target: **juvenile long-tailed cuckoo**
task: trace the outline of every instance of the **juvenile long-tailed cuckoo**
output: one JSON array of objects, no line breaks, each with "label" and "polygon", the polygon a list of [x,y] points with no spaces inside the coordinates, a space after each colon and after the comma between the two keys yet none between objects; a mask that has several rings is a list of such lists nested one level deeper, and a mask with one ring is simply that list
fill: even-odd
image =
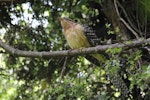
[{"label": "juvenile long-tailed cuckoo", "polygon": [[[99,43],[98,38],[92,28],[87,26],[88,25],[83,25],[79,24],[68,18],[59,18],[61,22],[62,27],[64,31],[63,33],[68,43],[72,50],[73,49],[79,49],[85,47],[90,47],[95,46],[100,44],[100,41]],[[99,63],[104,63],[106,59],[107,58],[103,55],[101,54],[91,54],[84,57],[87,58],[89,61],[98,66],[101,64]]]},{"label": "juvenile long-tailed cuckoo", "polygon": [[[89,27],[86,25],[84,25],[77,23],[74,21],[68,18],[59,18],[62,27],[64,32],[63,33],[68,43],[72,50],[73,49],[79,49],[85,47],[89,47],[96,46],[100,44],[100,42],[97,36],[91,27]],[[115,87],[118,88],[122,95],[123,94],[126,98],[128,94],[128,89],[126,85],[122,79],[121,76],[116,73],[117,74],[112,73],[114,74],[109,73],[107,76],[111,79],[110,80]],[[100,66],[100,64],[105,63],[105,61],[109,58],[104,55],[99,53],[95,54],[90,54],[85,56],[89,61],[98,66]]]}]

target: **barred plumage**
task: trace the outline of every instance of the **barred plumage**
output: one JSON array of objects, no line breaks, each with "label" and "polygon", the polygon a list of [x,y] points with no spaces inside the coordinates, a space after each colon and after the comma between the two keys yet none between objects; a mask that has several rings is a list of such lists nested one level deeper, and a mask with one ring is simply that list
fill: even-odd
[{"label": "barred plumage", "polygon": [[108,73],[107,75],[109,78],[111,82],[115,87],[115,89],[116,87],[123,96],[124,97],[128,97],[129,95],[129,90],[127,86],[120,75],[117,73]]},{"label": "barred plumage", "polygon": [[95,31],[90,27],[84,24],[82,25],[84,28],[84,33],[87,38],[88,39],[90,44],[92,45],[90,46],[95,46],[100,44],[100,40],[95,33]]}]

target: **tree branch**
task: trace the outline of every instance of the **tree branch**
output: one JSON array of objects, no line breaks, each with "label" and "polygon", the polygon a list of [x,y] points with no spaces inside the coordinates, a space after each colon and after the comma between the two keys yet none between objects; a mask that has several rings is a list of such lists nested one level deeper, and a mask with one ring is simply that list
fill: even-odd
[{"label": "tree branch", "polygon": [[82,50],[80,49],[69,50],[57,51],[52,51],[48,52],[44,51],[40,52],[34,51],[25,51],[17,49],[14,48],[8,45],[1,41],[0,42],[0,47],[1,47],[7,52],[10,54],[15,55],[13,56],[27,57],[42,58],[47,58],[56,57],[67,56],[72,55],[70,56],[79,55],[94,53],[98,53],[103,52],[110,48],[120,48],[127,49],[139,46],[144,46],[142,45],[150,44],[150,38],[146,39],[142,39],[141,37],[141,39],[130,41],[126,41],[122,43],[118,43],[107,45],[99,45],[95,47],[83,48]]}]

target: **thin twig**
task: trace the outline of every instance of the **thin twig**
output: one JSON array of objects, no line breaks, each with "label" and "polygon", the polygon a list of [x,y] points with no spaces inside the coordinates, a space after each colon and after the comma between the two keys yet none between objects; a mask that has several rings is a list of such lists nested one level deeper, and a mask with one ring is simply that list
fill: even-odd
[{"label": "thin twig", "polygon": [[135,30],[139,32],[137,28],[135,27],[134,26],[130,19],[129,18],[129,17],[122,5],[118,2],[117,3],[119,7],[120,7],[124,14],[126,19],[127,19],[128,22],[131,27]]},{"label": "thin twig", "polygon": [[116,11],[117,14],[120,18],[120,14],[118,9],[117,4],[116,2],[118,1],[114,0],[114,4]]},{"label": "thin twig", "polygon": [[124,25],[133,33],[137,40],[138,38],[139,40],[139,36],[138,35],[130,26],[123,18],[120,18],[120,21],[123,22]]},{"label": "thin twig", "polygon": [[65,57],[65,59],[61,72],[59,82],[61,82],[63,75],[64,72],[66,68],[67,58],[69,57]]},{"label": "thin twig", "polygon": [[137,39],[139,39],[139,36],[138,35],[130,26],[124,19],[120,17],[120,14],[118,9],[117,2],[118,1],[114,0],[114,4],[117,14],[120,18],[120,22],[121,20],[125,26],[134,34]]}]

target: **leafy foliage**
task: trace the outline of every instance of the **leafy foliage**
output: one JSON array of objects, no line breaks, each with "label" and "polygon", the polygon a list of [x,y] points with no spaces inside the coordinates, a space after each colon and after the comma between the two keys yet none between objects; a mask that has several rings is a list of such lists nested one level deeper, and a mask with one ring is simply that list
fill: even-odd
[{"label": "leafy foliage", "polygon": [[[33,58],[17,57],[13,55],[8,54],[2,49],[0,49],[1,52],[0,57],[0,72],[1,78],[0,95],[0,99],[5,100],[5,99],[10,100],[45,100],[49,99],[54,100],[80,99],[86,100],[90,100],[94,99],[99,100],[109,100],[124,99],[121,94],[115,86],[111,83],[111,79],[107,75],[111,73],[120,75],[129,89],[130,95],[128,98],[138,100],[142,99],[149,100],[147,99],[150,95],[149,85],[150,83],[150,65],[149,61],[144,59],[143,48],[139,47],[142,49],[136,48],[132,48],[129,50],[124,50],[121,48],[109,49],[105,52],[109,55],[109,58],[104,65],[97,67],[89,62],[85,58],[74,56],[75,57],[70,56],[65,59],[65,57],[59,58]],[[126,40],[135,39],[134,34],[125,27],[123,27],[122,23],[115,21],[117,17],[112,5],[109,0],[43,0],[17,0],[9,1],[2,0],[0,3],[0,17],[1,39],[13,47],[21,50],[32,51],[50,51],[63,50],[70,49],[64,38],[58,17],[63,16],[68,16],[73,19],[80,23],[84,23],[89,24],[92,28],[96,30],[97,34],[102,42],[102,44],[107,44],[105,43],[112,39],[112,43],[117,42],[122,42],[122,38],[126,37]],[[120,17],[124,18],[132,27],[138,33],[139,37],[149,38],[150,36],[149,32],[150,26],[148,18],[149,18],[149,0],[137,0],[137,2],[134,0],[129,1],[123,0],[116,0],[120,6],[118,6],[120,12],[126,11],[126,13],[121,13]],[[142,5],[142,8],[141,8],[137,5]],[[109,7],[106,7],[108,3]],[[149,55],[148,53],[145,55]]]}]

